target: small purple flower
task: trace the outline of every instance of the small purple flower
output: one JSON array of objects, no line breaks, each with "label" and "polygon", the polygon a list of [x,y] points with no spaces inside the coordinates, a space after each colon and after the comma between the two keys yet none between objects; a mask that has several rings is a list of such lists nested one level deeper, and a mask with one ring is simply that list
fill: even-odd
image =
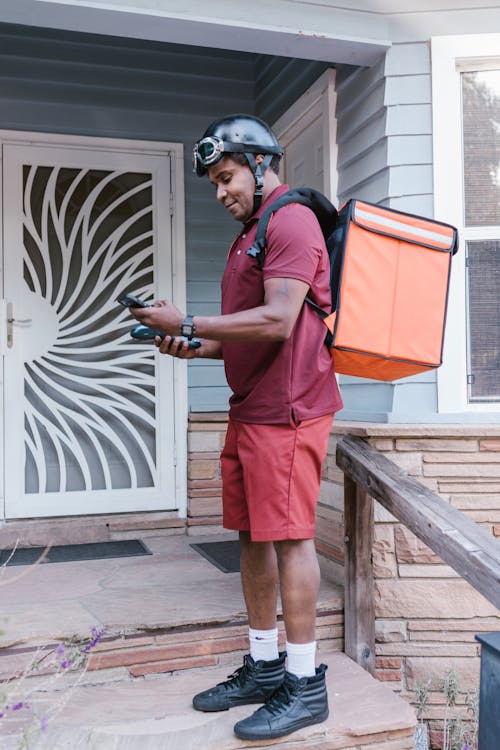
[{"label": "small purple flower", "polygon": [[42,732],[46,730],[48,724],[48,720],[47,716],[43,716],[40,721],[40,728]]},{"label": "small purple flower", "polygon": [[99,629],[95,626],[92,626],[91,633],[92,637],[83,649],[83,653],[87,653],[94,647],[98,644],[104,632],[104,628]]},{"label": "small purple flower", "polygon": [[65,659],[60,662],[60,667],[63,669],[67,669],[70,665],[70,663],[68,659]]},{"label": "small purple flower", "polygon": [[61,655],[65,653],[65,645],[62,643],[60,643],[57,648],[56,651],[56,653],[57,655]]},{"label": "small purple flower", "polygon": [[12,710],[15,711],[19,710],[24,707],[22,706],[24,705],[22,701],[16,703],[12,706]]}]

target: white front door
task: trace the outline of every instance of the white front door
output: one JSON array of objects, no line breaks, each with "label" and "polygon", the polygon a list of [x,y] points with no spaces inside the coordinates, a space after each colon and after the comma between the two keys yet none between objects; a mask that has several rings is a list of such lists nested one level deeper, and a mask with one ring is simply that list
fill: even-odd
[{"label": "white front door", "polygon": [[153,344],[135,342],[128,334],[135,320],[114,301],[120,292],[130,292],[149,300],[158,297],[172,297],[171,158],[168,153],[146,154],[131,150],[98,148],[92,145],[7,143],[3,144],[3,300],[0,339],[4,363],[4,483],[5,517],[14,518],[90,514],[175,508],[174,387],[173,359],[157,355]]}]

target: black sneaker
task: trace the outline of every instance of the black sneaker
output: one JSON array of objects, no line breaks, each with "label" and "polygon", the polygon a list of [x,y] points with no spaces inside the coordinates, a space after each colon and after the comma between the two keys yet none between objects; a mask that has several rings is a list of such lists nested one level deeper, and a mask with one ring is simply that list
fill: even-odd
[{"label": "black sneaker", "polygon": [[248,704],[263,703],[277,688],[283,682],[285,674],[285,665],[286,652],[281,652],[277,660],[267,661],[260,660],[255,662],[249,654],[245,656],[243,666],[230,675],[228,680],[218,684],[212,688],[195,695],[193,699],[193,705],[195,709],[207,712],[227,710],[232,707]]},{"label": "black sneaker", "polygon": [[329,716],[328,700],[325,681],[326,664],[321,664],[316,670],[316,676],[299,678],[287,672],[283,683],[270,697],[263,706],[256,710],[251,716],[236,723],[234,730],[238,738],[249,740],[261,740],[277,738],[295,731],[303,727],[324,721]]}]

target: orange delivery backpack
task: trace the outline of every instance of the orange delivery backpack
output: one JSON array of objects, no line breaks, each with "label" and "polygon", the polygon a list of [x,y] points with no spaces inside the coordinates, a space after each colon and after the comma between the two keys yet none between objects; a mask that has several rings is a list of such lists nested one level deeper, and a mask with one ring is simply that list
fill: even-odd
[{"label": "orange delivery backpack", "polygon": [[256,241],[247,253],[257,259],[262,267],[265,259],[267,228],[273,214],[283,206],[292,203],[299,203],[313,210],[317,217],[324,235],[330,260],[332,307],[330,314],[318,307],[310,297],[305,298],[323,319],[328,331],[325,341],[332,353],[334,368],[337,373],[385,381],[391,381],[437,368],[441,365],[448,292],[452,255],[458,251],[458,234],[456,228],[448,224],[354,199],[347,202],[338,213],[325,196],[313,189],[300,187],[283,194],[265,210],[259,220]]}]

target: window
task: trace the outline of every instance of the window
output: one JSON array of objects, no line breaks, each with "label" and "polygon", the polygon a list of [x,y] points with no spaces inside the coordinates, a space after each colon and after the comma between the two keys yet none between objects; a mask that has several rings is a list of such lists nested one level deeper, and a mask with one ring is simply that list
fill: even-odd
[{"label": "window", "polygon": [[[500,60],[498,69],[481,71],[465,71],[461,73],[464,196],[464,229],[467,294],[468,397],[470,402],[491,401],[500,401]],[[469,236],[469,228],[490,227],[491,239],[473,240],[474,232]]]},{"label": "window", "polygon": [[500,411],[500,55],[500,35],[491,35],[435,38],[432,42],[433,76],[433,122],[435,197],[435,217],[456,225],[460,234],[460,250],[453,263],[443,365],[438,374],[438,399],[440,412],[485,411]]}]

